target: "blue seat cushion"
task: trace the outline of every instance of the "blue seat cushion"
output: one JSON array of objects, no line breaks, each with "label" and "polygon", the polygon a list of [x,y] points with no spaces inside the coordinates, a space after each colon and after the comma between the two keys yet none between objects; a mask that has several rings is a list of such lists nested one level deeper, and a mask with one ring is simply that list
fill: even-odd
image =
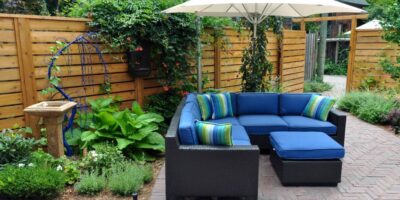
[{"label": "blue seat cushion", "polygon": [[229,123],[233,125],[240,125],[240,124],[237,118],[235,117],[228,117],[226,118],[218,119],[212,120],[214,119],[206,120],[209,122],[221,124]]},{"label": "blue seat cushion", "polygon": [[187,102],[183,107],[181,115],[178,129],[178,133],[180,141],[181,144],[188,145],[192,145],[199,144],[198,138],[195,129],[195,123],[197,120],[201,120],[201,117],[199,108],[196,104],[195,102]]},{"label": "blue seat cushion", "polygon": [[302,116],[284,116],[280,117],[288,124],[288,130],[291,131],[314,131],[323,132],[329,135],[335,135],[336,133],[337,127],[333,124],[327,121],[322,121]]},{"label": "blue seat cushion", "polygon": [[248,136],[246,131],[243,126],[237,125],[233,125],[232,128],[232,141],[234,146],[249,145],[251,145],[249,136]]},{"label": "blue seat cushion", "polygon": [[282,120],[280,116],[274,115],[241,115],[243,116],[239,116],[239,123],[243,126],[244,126],[248,134],[259,135],[267,135],[271,132],[276,131],[286,131],[288,130],[288,126],[286,122]]},{"label": "blue seat cushion", "polygon": [[279,98],[280,104],[280,115],[302,115],[303,112],[310,99],[313,94],[309,93],[300,93],[296,94],[290,93],[292,94],[281,94]]},{"label": "blue seat cushion", "polygon": [[237,114],[240,115],[255,115],[259,114],[274,115],[278,115],[279,111],[279,105],[278,107],[279,101],[279,94],[273,93],[241,93],[237,95]]},{"label": "blue seat cushion", "polygon": [[279,157],[284,159],[303,160],[314,160],[335,159],[339,159],[344,157],[345,151],[343,147],[330,137],[324,133],[320,132],[272,132],[270,135],[271,144],[275,151]]}]

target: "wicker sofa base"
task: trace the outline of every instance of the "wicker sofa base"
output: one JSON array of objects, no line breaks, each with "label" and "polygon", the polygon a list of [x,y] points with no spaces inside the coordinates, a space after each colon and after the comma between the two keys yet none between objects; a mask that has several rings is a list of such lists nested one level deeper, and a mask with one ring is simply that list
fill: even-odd
[{"label": "wicker sofa base", "polygon": [[341,180],[342,162],[340,159],[330,160],[286,160],[281,158],[277,155],[275,151],[270,151],[270,160],[273,167],[283,186],[336,186]]}]

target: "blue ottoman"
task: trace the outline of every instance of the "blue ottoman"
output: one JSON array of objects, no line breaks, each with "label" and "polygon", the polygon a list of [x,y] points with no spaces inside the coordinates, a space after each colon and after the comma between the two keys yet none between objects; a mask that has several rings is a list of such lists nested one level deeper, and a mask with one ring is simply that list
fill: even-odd
[{"label": "blue ottoman", "polygon": [[270,132],[270,141],[273,148],[270,157],[271,163],[282,184],[286,186],[336,186],[341,180],[342,161],[341,160],[344,156],[345,152],[344,148],[338,143],[326,134],[322,132]]}]

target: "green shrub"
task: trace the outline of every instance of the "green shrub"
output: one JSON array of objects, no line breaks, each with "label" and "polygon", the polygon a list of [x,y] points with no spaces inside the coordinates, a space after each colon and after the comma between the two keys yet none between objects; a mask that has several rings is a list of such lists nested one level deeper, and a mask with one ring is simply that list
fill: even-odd
[{"label": "green shrub", "polygon": [[315,92],[319,93],[327,91],[330,91],[332,88],[333,87],[329,84],[321,81],[315,80],[313,81],[306,81],[304,85],[304,92]]},{"label": "green shrub", "polygon": [[339,100],[337,105],[339,109],[345,111],[350,112],[358,117],[363,120],[374,124],[387,122],[386,118],[387,114],[399,106],[394,99],[389,97],[385,97],[384,93],[362,92],[353,92],[348,94],[347,94]]},{"label": "green shrub", "polygon": [[51,155],[41,150],[40,150],[33,152],[29,160],[29,162],[39,167],[50,168],[55,169],[64,173],[65,181],[65,183],[71,185],[73,184],[79,179],[80,175],[79,162],[68,158],[64,156],[56,159]]},{"label": "green shrub", "polygon": [[84,174],[81,176],[81,180],[77,183],[75,184],[74,188],[79,194],[88,195],[92,196],[97,194],[104,190],[104,189],[106,185],[106,179],[104,175],[98,175],[98,172],[94,171],[89,173]]},{"label": "green shrub", "polygon": [[25,138],[22,134],[32,133],[30,128],[17,128],[16,130],[8,129],[4,129],[0,134],[0,165],[11,163],[16,163],[25,162],[28,158],[34,148],[42,144],[44,144],[44,140],[36,140],[32,138]]},{"label": "green shrub", "polygon": [[113,165],[109,172],[108,183],[108,188],[114,195],[125,196],[129,196],[134,192],[138,192],[145,182],[150,182],[153,176],[152,171],[150,167],[142,166],[135,163],[129,162],[126,162],[114,165]]},{"label": "green shrub", "polygon": [[0,199],[27,199],[32,200],[53,199],[58,196],[61,191],[63,190],[65,181],[64,174],[54,169],[47,168],[31,167],[24,167],[8,166],[0,171]]},{"label": "green shrub", "polygon": [[345,63],[341,63],[335,64],[333,61],[329,60],[325,63],[324,74],[329,75],[347,75],[347,60]]},{"label": "green shrub", "polygon": [[386,119],[390,124],[393,128],[396,134],[400,134],[400,108],[399,108],[392,110],[388,115],[386,118]]},{"label": "green shrub", "polygon": [[98,171],[100,174],[103,173],[103,169],[110,168],[113,164],[122,162],[126,159],[125,158],[122,153],[122,151],[118,149],[115,145],[108,143],[100,143],[96,145],[95,145],[93,151],[89,151],[88,155],[82,159],[82,160],[81,164],[84,169],[90,171]]},{"label": "green shrub", "polygon": [[118,103],[114,98],[110,97],[108,98],[100,98],[95,100],[89,101],[92,112],[88,114],[89,118],[80,119],[86,115],[80,115],[78,121],[88,121],[88,126],[80,125],[84,131],[81,135],[81,139],[85,147],[92,149],[97,145],[106,142],[116,145],[118,149],[119,149],[131,158],[142,162],[147,161],[151,161],[155,159],[154,154],[166,151],[164,138],[158,131],[159,127],[158,125],[164,120],[161,115],[154,113],[148,113],[144,112],[137,102],[134,102],[131,109],[120,110]]},{"label": "green shrub", "polygon": [[183,96],[176,91],[174,90],[169,90],[168,92],[152,95],[147,97],[147,103],[145,106],[145,110],[149,112],[157,113],[163,116],[165,120],[164,122],[160,124],[160,132],[164,135],[167,131],[168,127],[175,112]]}]

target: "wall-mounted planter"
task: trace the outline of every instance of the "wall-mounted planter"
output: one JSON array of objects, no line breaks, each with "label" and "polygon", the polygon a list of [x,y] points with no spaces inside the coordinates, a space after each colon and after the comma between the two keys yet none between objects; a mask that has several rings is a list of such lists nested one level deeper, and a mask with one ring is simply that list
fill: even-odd
[{"label": "wall-mounted planter", "polygon": [[150,57],[151,51],[151,46],[149,42],[142,41],[134,51],[131,51],[127,52],[128,68],[128,73],[134,77],[146,77],[150,75],[151,73]]}]

